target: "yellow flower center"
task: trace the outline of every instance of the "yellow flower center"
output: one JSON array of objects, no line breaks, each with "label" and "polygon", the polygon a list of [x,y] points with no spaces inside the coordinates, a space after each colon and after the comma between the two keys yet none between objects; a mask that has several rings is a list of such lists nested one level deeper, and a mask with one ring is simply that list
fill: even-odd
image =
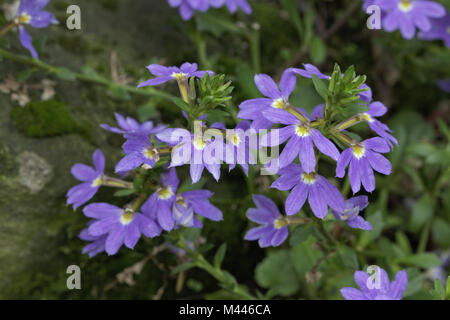
[{"label": "yellow flower center", "polygon": [[298,136],[302,137],[306,137],[310,135],[310,128],[308,126],[301,124],[303,125],[300,125],[296,126],[296,131],[295,131]]},{"label": "yellow flower center", "polygon": [[287,225],[288,225],[288,223],[285,218],[281,217],[274,221],[274,226],[276,229],[280,229]]},{"label": "yellow flower center", "polygon": [[288,105],[286,101],[282,98],[279,98],[274,100],[273,101],[271,105],[273,108],[281,109],[285,109]]},{"label": "yellow flower center", "polygon": [[120,218],[120,221],[122,225],[127,225],[131,223],[133,219],[134,215],[134,212],[130,209],[126,209],[123,213]]},{"label": "yellow flower center", "polygon": [[365,154],[365,148],[363,146],[359,145],[356,145],[352,146],[352,151],[354,156],[358,159],[362,158]]},{"label": "yellow flower center", "polygon": [[176,73],[175,72],[171,74],[171,77],[177,80],[178,81],[182,81],[186,79],[188,75],[188,74],[182,72]]},{"label": "yellow flower center", "polygon": [[30,15],[26,13],[22,13],[18,20],[19,24],[27,24],[31,21],[31,17]]},{"label": "yellow flower center", "polygon": [[361,114],[362,121],[363,120],[364,120],[368,122],[373,122],[374,120],[368,113],[365,113]]},{"label": "yellow flower center", "polygon": [[178,204],[186,208],[187,207],[187,203],[183,197],[181,196],[177,196],[176,201]]},{"label": "yellow flower center", "polygon": [[151,159],[157,158],[158,154],[158,151],[156,149],[152,148],[148,148],[144,150],[143,154],[146,158]]},{"label": "yellow flower center", "polygon": [[411,0],[403,0],[399,2],[398,7],[401,11],[405,12],[409,12],[413,7]]},{"label": "yellow flower center", "polygon": [[312,172],[308,174],[306,173],[302,173],[301,178],[303,182],[303,183],[311,185],[315,183],[316,181],[316,173],[314,172]]},{"label": "yellow flower center", "polygon": [[198,137],[196,138],[194,138],[193,144],[195,149],[199,150],[203,150],[205,148],[206,144],[206,142],[202,139],[204,138]]},{"label": "yellow flower center", "polygon": [[159,188],[157,191],[159,199],[165,200],[168,199],[173,196],[174,193],[173,192],[171,188],[172,187],[166,187],[164,188]]},{"label": "yellow flower center", "polygon": [[359,206],[357,206],[350,209],[347,209],[345,210],[343,215],[341,215],[341,219],[345,221],[356,216],[359,212]]},{"label": "yellow flower center", "polygon": [[240,137],[236,134],[235,134],[231,136],[230,139],[231,143],[236,146],[238,146],[240,143]]},{"label": "yellow flower center", "polygon": [[100,176],[98,177],[94,180],[92,182],[91,186],[94,187],[100,186],[102,183],[102,179]]}]

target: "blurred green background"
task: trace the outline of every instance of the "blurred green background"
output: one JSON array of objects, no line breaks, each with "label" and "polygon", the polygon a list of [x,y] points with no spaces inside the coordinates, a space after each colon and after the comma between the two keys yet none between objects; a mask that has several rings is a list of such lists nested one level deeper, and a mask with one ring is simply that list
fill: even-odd
[{"label": "blurred green background", "polygon": [[[188,60],[227,75],[235,87],[233,103],[236,107],[243,100],[260,96],[253,82],[253,74],[263,72],[276,77],[287,67],[313,63],[326,73],[332,72],[335,61],[344,69],[354,64],[357,73],[367,75],[375,100],[382,101],[390,110],[383,120],[392,128],[399,144],[389,156],[394,172],[389,176],[377,175],[377,190],[368,196],[371,203],[364,215],[375,226],[371,232],[356,231],[331,222],[326,224],[336,237],[345,234],[352,242],[335,248],[337,252],[324,260],[311,227],[299,227],[291,232],[290,240],[280,248],[260,249],[256,243],[244,241],[243,236],[250,225],[244,213],[252,204],[244,178],[238,169],[227,174],[224,168],[220,185],[209,178],[200,183],[217,194],[212,201],[225,212],[222,223],[207,222],[202,232],[188,231],[199,246],[206,241],[214,246],[204,254],[210,260],[221,243],[227,243],[228,251],[222,266],[253,293],[260,292],[271,298],[340,299],[339,288],[353,285],[353,271],[375,263],[389,271],[391,277],[400,269],[407,268],[409,283],[404,299],[429,299],[433,279],[447,277],[450,255],[450,193],[448,189],[450,154],[450,102],[449,95],[437,87],[436,80],[450,77],[450,53],[441,41],[404,40],[398,32],[373,31],[366,28],[367,17],[358,1],[298,1],[256,1],[252,1],[253,15],[231,15],[225,10],[212,10],[186,23],[164,0],[52,0],[47,8],[61,21],[59,25],[31,32],[42,61],[63,68],[54,73],[0,56],[0,299],[113,299],[230,298],[207,273],[196,269],[174,275],[170,271],[185,258],[175,256],[166,246],[163,238],[140,240],[134,251],[122,248],[116,256],[102,254],[92,259],[80,253],[84,244],[77,236],[87,222],[80,209],[75,212],[65,205],[65,193],[76,181],[69,173],[74,162],[89,163],[92,152],[98,147],[105,153],[108,173],[112,174],[114,165],[121,157],[122,137],[101,130],[100,123],[114,124],[114,112],[170,125],[184,123],[179,110],[162,97],[145,96],[125,89],[150,76],[145,68],[150,62],[176,66]],[[309,81],[300,80],[292,103],[310,110],[320,101]],[[69,4],[79,4],[82,15],[82,30],[68,31],[65,24]],[[282,206],[285,195],[269,189],[270,178],[255,176],[254,192],[269,195]],[[82,290],[68,290],[66,268],[74,263],[82,269]],[[17,34],[11,33],[0,39],[0,48],[26,56],[27,52],[20,46]],[[114,197],[111,190],[103,189],[95,197],[96,201],[125,201]],[[207,120],[233,122],[221,110]],[[100,84],[75,79],[77,73],[93,79],[102,79]],[[167,85],[164,90],[176,94],[176,85]],[[357,130],[363,135],[371,134],[362,124]],[[182,181],[189,174],[184,168],[178,172]],[[448,10],[450,1],[440,1]],[[0,26],[6,19],[0,13]],[[335,176],[330,165],[328,176]]]}]

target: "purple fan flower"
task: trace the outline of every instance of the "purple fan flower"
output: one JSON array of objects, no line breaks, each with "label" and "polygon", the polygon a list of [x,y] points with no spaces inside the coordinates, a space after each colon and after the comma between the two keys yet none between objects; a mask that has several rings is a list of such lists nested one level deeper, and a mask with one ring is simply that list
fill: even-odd
[{"label": "purple fan flower", "polygon": [[127,248],[133,249],[140,237],[141,233],[150,238],[157,236],[162,232],[159,226],[152,220],[138,212],[128,209],[124,209],[105,203],[94,203],[85,207],[83,213],[88,217],[96,219],[88,228],[88,234],[95,237],[107,235],[105,242],[105,251],[110,255],[114,255],[124,243]]},{"label": "purple fan flower", "polygon": [[190,174],[193,184],[199,181],[205,167],[213,176],[218,181],[220,177],[220,169],[223,158],[223,151],[225,148],[222,136],[220,134],[220,139],[210,140],[201,135],[197,136],[184,129],[173,129],[169,128],[156,135],[158,139],[174,147],[172,151],[171,162],[170,166],[173,167],[184,165],[188,163],[190,164]]},{"label": "purple fan flower", "polygon": [[365,113],[362,114],[362,118],[368,123],[369,127],[381,137],[385,139],[392,149],[392,143],[398,145],[398,140],[389,133],[393,131],[388,127],[389,126],[374,118],[383,116],[387,111],[387,107],[382,103],[377,101],[369,104],[369,110]]},{"label": "purple fan flower", "polygon": [[160,185],[157,189],[142,206],[142,212],[151,219],[156,220],[163,230],[169,231],[173,229],[175,224],[172,214],[172,206],[175,200],[175,196],[178,188],[179,182],[175,168],[171,168],[169,171],[161,175],[160,180]]},{"label": "purple fan flower", "polygon": [[177,196],[172,208],[173,218],[177,226],[201,228],[203,226],[200,220],[195,217],[194,213],[214,221],[220,221],[223,219],[222,212],[216,207],[210,203],[208,199],[214,194],[207,190],[194,190],[181,193]]},{"label": "purple fan flower", "polygon": [[[330,80],[332,78],[329,76],[324,74],[315,66],[311,64],[304,64],[304,69],[295,68],[291,68],[294,73],[299,75],[305,78],[312,78],[312,75],[315,75],[320,79]],[[360,93],[359,96],[362,100],[368,103],[372,100],[372,92],[370,87],[365,84],[364,84],[359,88],[364,89],[368,89],[365,91]]]},{"label": "purple fan flower", "polygon": [[209,0],[168,0],[170,6],[173,7],[179,7],[179,13],[183,20],[187,20],[191,19],[196,9],[197,10],[203,12],[207,11],[209,6]]},{"label": "purple fan flower", "polygon": [[178,82],[182,82],[187,81],[187,79],[191,77],[195,77],[202,78],[206,72],[211,75],[215,73],[211,71],[197,71],[198,67],[196,63],[191,64],[186,62],[179,67],[172,66],[168,67],[156,64],[152,64],[146,67],[155,77],[139,84],[138,87],[153,86],[161,84],[166,82],[170,80],[177,80]]},{"label": "purple fan flower", "polygon": [[239,7],[244,13],[249,14],[251,14],[252,10],[251,6],[250,6],[246,0],[210,0],[210,5],[213,7],[218,8],[223,6],[226,5],[228,9],[231,13],[235,13]]},{"label": "purple fan flower", "polygon": [[450,93],[450,78],[448,79],[444,79],[436,81],[437,86],[442,90],[446,92]]},{"label": "purple fan flower", "polygon": [[296,77],[294,71],[293,73],[291,68],[284,71],[278,87],[276,83],[267,74],[261,74],[255,75],[254,80],[258,89],[266,98],[251,99],[243,102],[239,105],[240,110],[238,114],[238,118],[250,120],[253,120],[251,127],[255,129],[266,129],[271,127],[273,123],[270,119],[263,116],[263,111],[269,109],[283,109],[289,106],[289,97],[295,88],[296,84]]},{"label": "purple fan flower", "polygon": [[288,224],[285,217],[281,215],[275,203],[270,199],[262,195],[253,195],[253,200],[256,205],[256,208],[248,208],[246,215],[250,220],[262,225],[258,227],[250,229],[245,236],[245,240],[258,240],[258,243],[261,248],[272,246],[276,247],[283,243],[288,238]]},{"label": "purple fan flower", "polygon": [[158,150],[154,148],[149,137],[147,136],[135,136],[131,135],[133,136],[127,137],[127,141],[123,144],[123,150],[126,156],[117,163],[115,167],[115,173],[122,173],[130,171],[142,165],[144,168],[149,169],[154,167],[156,163],[159,159],[159,154]]},{"label": "purple fan flower", "polygon": [[292,215],[298,212],[304,204],[307,198],[310,206],[315,216],[322,219],[328,214],[328,207],[342,213],[345,209],[345,201],[338,189],[325,178],[314,172],[308,173],[304,172],[300,166],[296,164],[292,164],[278,171],[280,176],[270,187],[284,191],[292,189],[286,200],[285,207],[287,215]]},{"label": "purple fan flower", "polygon": [[321,72],[317,67],[311,64],[304,64],[304,69],[297,68],[293,68],[292,71],[297,74],[298,74],[303,77],[308,78],[312,78],[312,75],[316,75],[319,79],[325,79],[329,80],[330,78],[330,76],[328,76],[322,73]]},{"label": "purple fan flower", "polygon": [[406,271],[402,270],[397,273],[394,281],[390,282],[389,278],[385,270],[377,266],[375,270],[376,271],[375,275],[370,276],[369,274],[363,271],[356,271],[354,274],[355,283],[359,286],[360,290],[350,287],[341,288],[340,292],[346,300],[401,300],[403,293],[407,287],[408,277]]},{"label": "purple fan flower", "polygon": [[23,25],[29,25],[35,28],[44,28],[51,24],[57,24],[58,22],[53,14],[47,11],[43,11],[43,9],[47,4],[49,0],[21,0],[18,10],[17,22],[19,25],[19,35],[20,41],[23,47],[27,49],[31,54],[33,58],[38,59],[38,55],[32,43],[31,37],[24,27]]},{"label": "purple fan flower", "polygon": [[[230,134],[227,133],[227,140],[225,154],[225,161],[229,166],[229,171],[233,170],[236,166],[237,163],[242,167],[243,171],[248,175],[248,164],[252,164],[256,162],[254,157],[250,150],[250,139],[246,132],[250,127],[250,121],[244,120],[239,122],[232,133]],[[214,124],[209,127],[214,128],[219,128],[225,130],[225,126],[222,124],[218,125]],[[254,132],[256,135],[256,130]]]},{"label": "purple fan flower", "polygon": [[274,129],[268,135],[269,139],[262,139],[262,146],[275,146],[289,140],[281,153],[279,157],[279,167],[282,168],[292,163],[298,155],[303,169],[306,173],[310,173],[314,171],[316,163],[314,151],[314,144],[319,151],[337,161],[339,157],[339,151],[331,141],[322,135],[320,131],[311,127],[309,123],[304,123],[292,114],[272,108],[263,111],[265,118],[270,118],[273,122],[278,123],[286,124],[287,126],[280,129]]},{"label": "purple fan flower", "polygon": [[366,11],[366,9],[370,6],[375,4],[377,0],[363,0],[363,10]]},{"label": "purple fan flower", "polygon": [[359,191],[362,184],[366,191],[371,192],[375,189],[375,179],[373,170],[388,176],[391,173],[392,167],[391,163],[383,156],[379,153],[386,153],[390,151],[390,147],[384,138],[374,137],[376,138],[371,138],[354,145],[342,152],[337,163],[336,174],[337,177],[342,178],[345,176],[345,169],[349,164],[349,176],[353,192],[356,193]]},{"label": "purple fan flower", "polygon": [[125,135],[136,135],[145,136],[158,133],[167,127],[164,125],[160,125],[155,128],[152,121],[147,121],[141,124],[138,121],[131,117],[124,117],[118,113],[115,113],[115,117],[118,125],[120,128],[110,126],[106,124],[102,124],[101,127],[106,130],[111,132],[120,134]]},{"label": "purple fan flower", "polygon": [[[323,109],[324,105],[323,104],[319,104],[313,109],[309,118],[311,121],[315,121],[319,120],[323,118]],[[299,110],[305,115],[309,114],[302,108],[296,108]]]},{"label": "purple fan flower", "polygon": [[415,28],[418,28],[425,33],[431,29],[431,18],[442,18],[446,13],[444,6],[435,2],[426,0],[378,0],[376,3],[386,14],[383,20],[383,26],[386,31],[391,32],[399,28],[403,37],[407,39],[412,39],[415,34]]},{"label": "purple fan flower", "polygon": [[359,216],[359,212],[365,209],[368,205],[368,196],[357,196],[349,199],[345,201],[345,210],[339,212],[335,210],[331,210],[336,219],[343,221],[346,221],[348,225],[352,228],[360,229],[365,230],[372,230],[372,225],[363,218],[364,217]]},{"label": "purple fan flower", "polygon": [[92,156],[95,169],[84,164],[75,164],[71,169],[72,175],[77,179],[84,182],[71,188],[67,193],[67,204],[73,205],[74,210],[88,201],[95,195],[102,183],[104,174],[105,160],[104,156],[100,149],[97,149]]},{"label": "purple fan flower", "polygon": [[445,16],[441,18],[437,19],[431,19],[431,29],[427,31],[421,31],[419,34],[419,38],[426,40],[443,40],[447,48],[450,48],[450,14],[448,11]]},{"label": "purple fan flower", "polygon": [[[105,251],[105,243],[107,238],[107,234],[106,234],[99,236],[93,236],[89,234],[88,229],[87,227],[80,232],[79,237],[82,240],[91,242],[83,248],[82,253],[84,254],[88,254],[90,258],[91,258],[95,256],[100,253]],[[96,220],[91,220],[89,224],[90,225]]]}]

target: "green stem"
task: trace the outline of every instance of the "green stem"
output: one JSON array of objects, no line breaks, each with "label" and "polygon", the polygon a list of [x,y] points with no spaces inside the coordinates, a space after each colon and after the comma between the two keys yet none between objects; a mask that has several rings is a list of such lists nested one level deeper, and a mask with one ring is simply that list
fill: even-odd
[{"label": "green stem", "polygon": [[102,185],[111,187],[122,188],[131,189],[134,187],[133,183],[119,179],[107,176],[104,176],[103,178]]},{"label": "green stem", "polygon": [[259,30],[255,30],[249,34],[248,37],[249,41],[251,58],[253,70],[257,74],[261,72],[261,62],[260,41],[260,35]]},{"label": "green stem", "polygon": [[[159,97],[169,101],[173,101],[174,97],[173,95],[158,90],[154,88],[148,87],[139,89],[133,86],[123,85],[101,77],[96,76],[96,77],[76,72],[72,72],[73,76],[78,80],[91,83],[108,86],[114,86],[130,93],[133,93],[139,95],[151,97]],[[6,50],[0,48],[0,55],[9,60],[20,63],[32,66],[53,74],[58,74],[63,68],[48,64],[40,60],[34,59],[27,56],[18,55]],[[173,113],[178,113],[179,110],[175,105],[167,110]]]},{"label": "green stem", "polygon": [[11,22],[10,23],[5,25],[4,27],[0,29],[0,36],[3,36],[4,35],[17,25],[17,23],[13,21]]},{"label": "green stem", "polygon": [[195,266],[207,272],[217,280],[221,283],[224,288],[240,298],[248,300],[255,300],[256,298],[252,295],[247,292],[244,288],[235,283],[234,278],[230,277],[226,275],[226,271],[216,268],[207,261],[202,254],[192,251],[187,245],[182,234],[179,232],[179,238],[177,246],[183,249],[188,254]]}]

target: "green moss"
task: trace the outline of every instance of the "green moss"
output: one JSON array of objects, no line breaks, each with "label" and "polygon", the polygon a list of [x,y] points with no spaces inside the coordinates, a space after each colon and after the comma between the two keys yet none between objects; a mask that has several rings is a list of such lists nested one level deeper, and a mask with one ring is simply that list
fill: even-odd
[{"label": "green moss", "polygon": [[74,119],[66,105],[56,100],[49,101],[38,101],[27,104],[24,108],[19,107],[13,108],[12,115],[16,128],[25,135],[31,137],[47,137],[56,136],[73,133],[85,133],[87,130],[85,126],[80,126]]},{"label": "green moss", "polygon": [[4,145],[0,145],[0,163],[2,164],[0,167],[0,176],[11,176],[16,174],[17,172],[17,165],[15,160],[11,154],[9,149],[8,146]]}]

